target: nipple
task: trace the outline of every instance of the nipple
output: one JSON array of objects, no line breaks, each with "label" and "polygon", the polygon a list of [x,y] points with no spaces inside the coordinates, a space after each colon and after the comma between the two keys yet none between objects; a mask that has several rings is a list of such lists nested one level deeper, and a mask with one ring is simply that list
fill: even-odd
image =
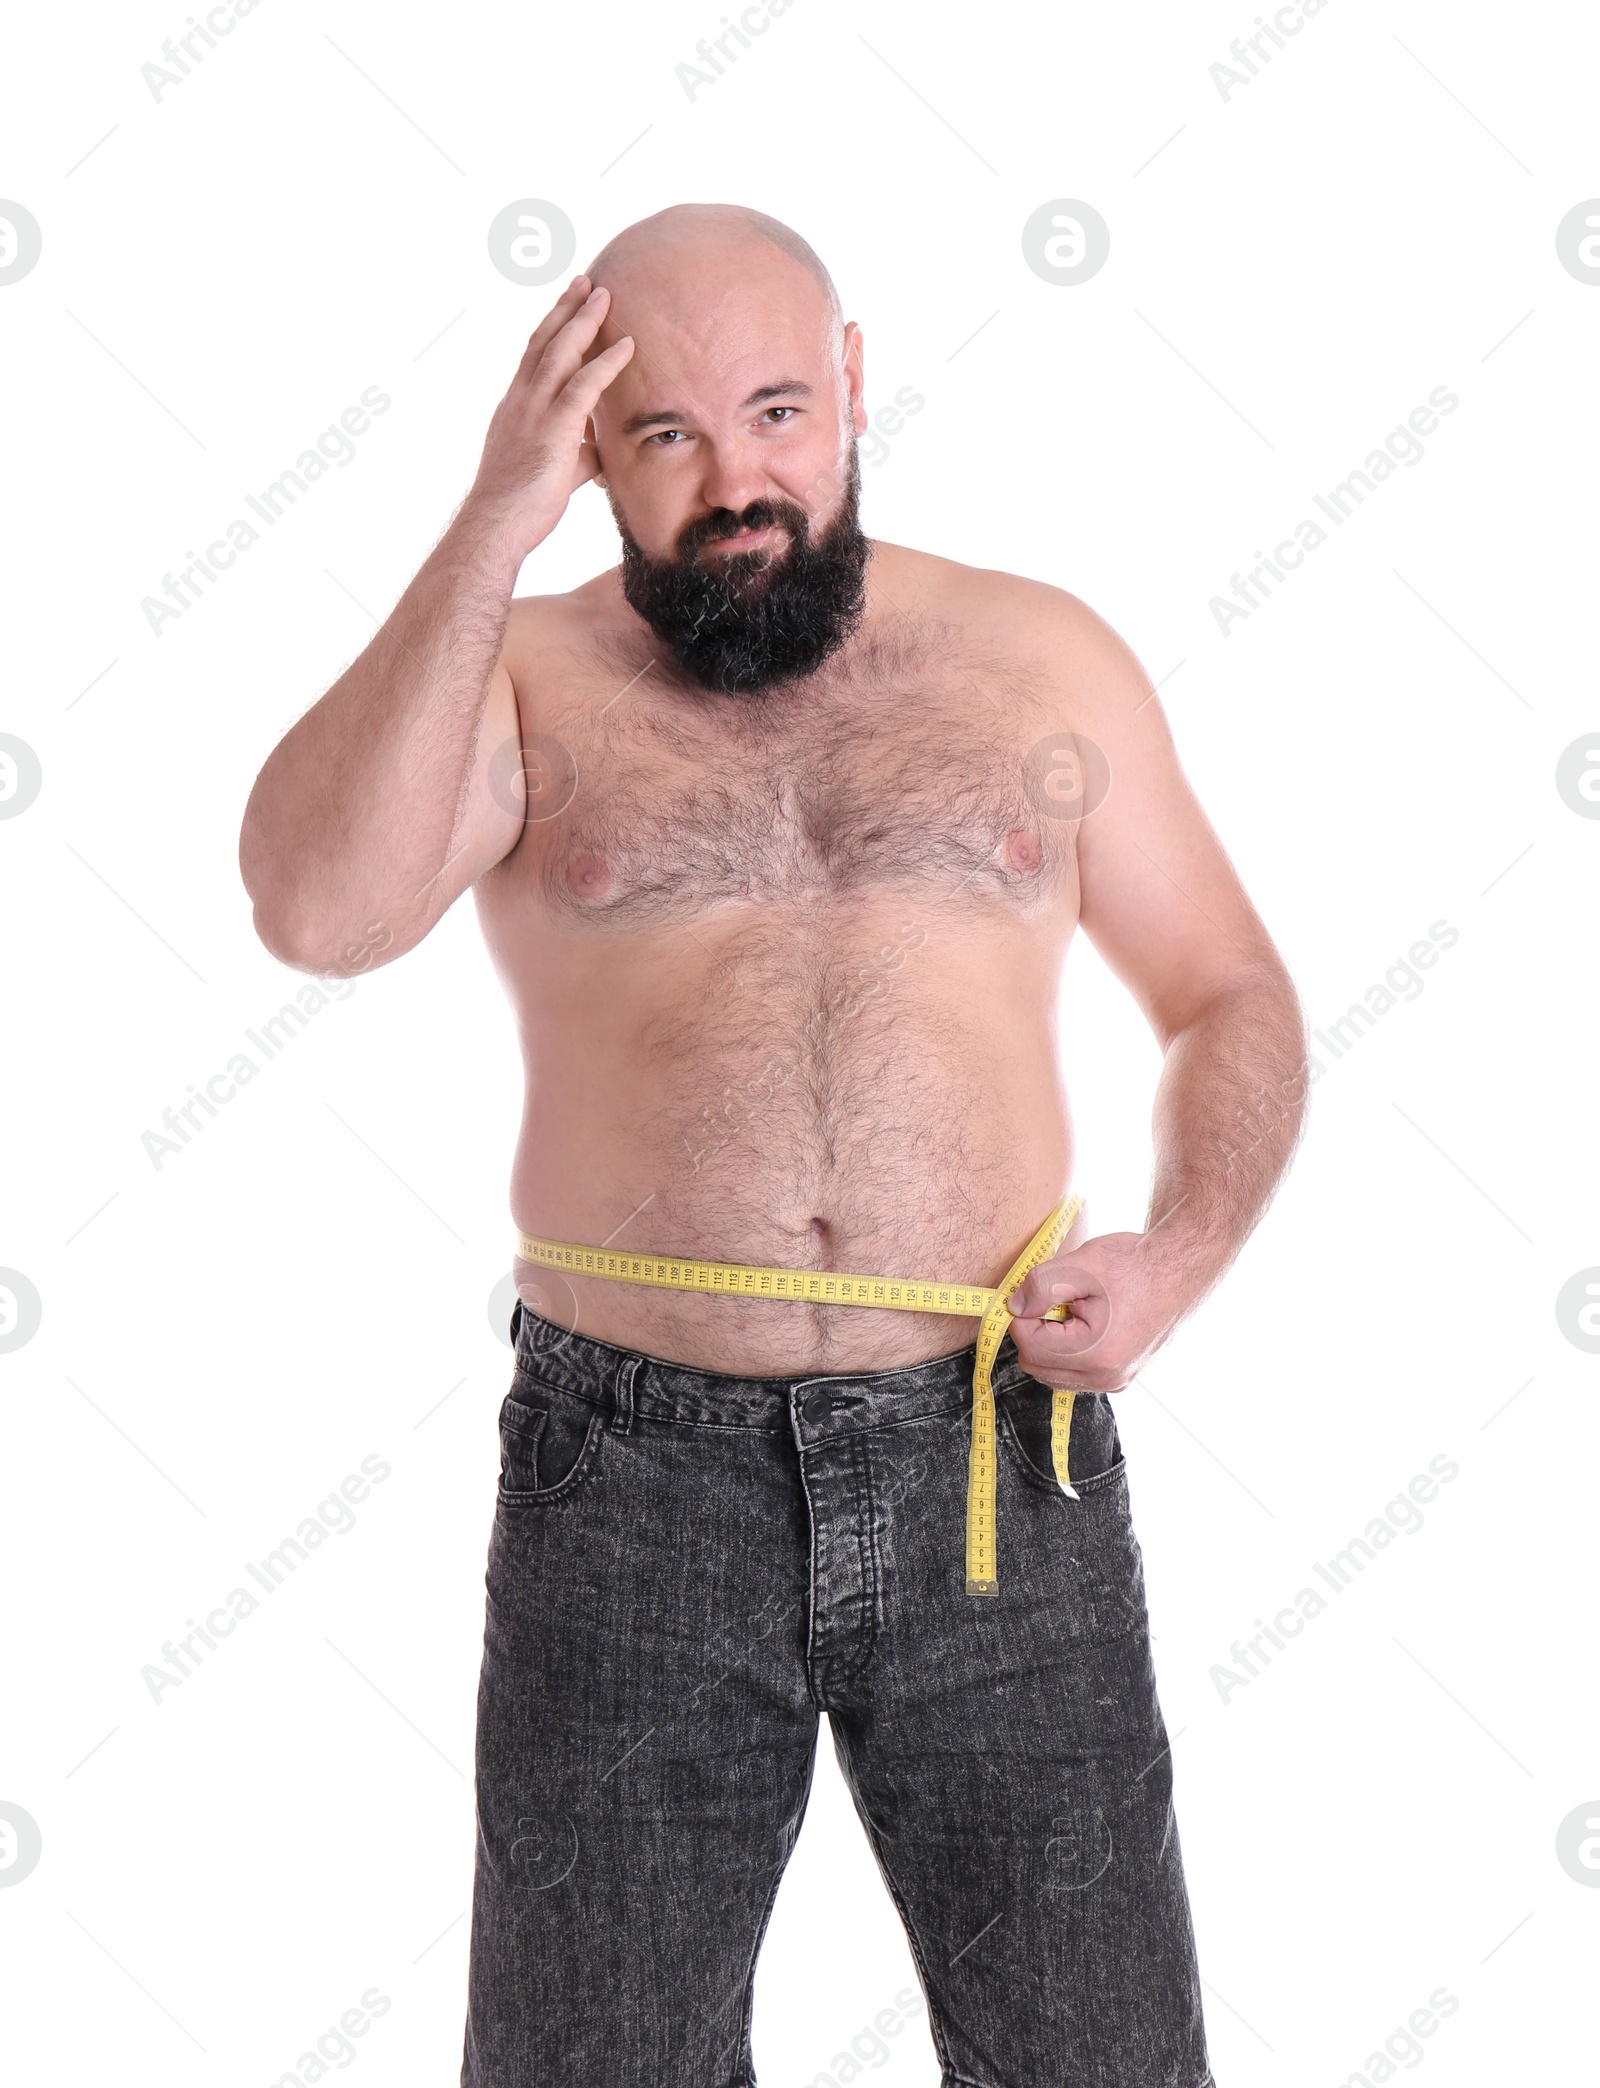
[{"label": "nipple", "polygon": [[603,896],[612,885],[612,873],[604,855],[596,852],[588,852],[574,858],[567,866],[566,881],[572,894],[579,899],[595,899]]},{"label": "nipple", "polygon": [[1009,831],[1001,845],[1001,858],[1005,868],[1013,872],[1026,873],[1038,869],[1042,859],[1042,851],[1037,834],[1021,828]]}]

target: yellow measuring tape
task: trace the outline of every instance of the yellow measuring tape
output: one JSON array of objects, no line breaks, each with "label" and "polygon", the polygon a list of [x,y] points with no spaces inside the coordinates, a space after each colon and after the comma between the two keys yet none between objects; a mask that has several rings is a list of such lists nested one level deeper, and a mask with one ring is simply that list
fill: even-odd
[{"label": "yellow measuring tape", "polygon": [[[1005,1301],[1032,1269],[1053,1256],[1082,1208],[1082,1199],[1073,1194],[1058,1204],[1027,1244],[998,1287],[725,1263],[598,1249],[518,1233],[518,1253],[525,1262],[571,1274],[710,1295],[980,1317],[974,1373],[966,1521],[966,1593],[978,1596],[997,1596],[995,1411],[990,1372],[1012,1320]],[[1057,1388],[1053,1393],[1051,1437],[1053,1472],[1065,1495],[1078,1499],[1069,1477],[1068,1454],[1074,1392]],[[1070,1316],[1065,1305],[1056,1305],[1042,1317],[1062,1321]]]}]

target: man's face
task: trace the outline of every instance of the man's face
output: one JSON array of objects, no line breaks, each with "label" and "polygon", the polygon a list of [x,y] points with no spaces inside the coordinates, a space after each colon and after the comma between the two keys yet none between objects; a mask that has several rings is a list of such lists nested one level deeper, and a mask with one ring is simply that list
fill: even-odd
[{"label": "man's face", "polygon": [[598,348],[625,332],[635,337],[635,355],[600,400],[593,420],[607,496],[622,539],[624,596],[696,682],[721,694],[751,696],[813,672],[845,642],[863,613],[869,544],[859,529],[856,433],[864,424],[859,330],[846,328],[841,359],[831,340],[823,291],[787,257],[763,248],[677,259],[673,270],[618,279]]}]

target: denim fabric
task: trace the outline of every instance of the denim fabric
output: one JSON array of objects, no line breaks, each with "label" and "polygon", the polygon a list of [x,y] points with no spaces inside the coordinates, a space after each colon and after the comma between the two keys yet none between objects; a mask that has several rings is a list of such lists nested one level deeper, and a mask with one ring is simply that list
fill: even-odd
[{"label": "denim fabric", "polygon": [[1204,2088],[1212,2081],[1127,1478],[1109,1397],[1079,1395],[1069,1451],[1079,1502],[1064,1498],[1050,1473],[1049,1390],[1024,1374],[1008,1339],[996,1367],[999,1596],[965,1594],[964,1521],[973,1351],[865,1376],[747,1379],[685,1368],[564,1331],[518,1304],[514,1377],[500,1417],[502,1467],[490,1549],[477,1745],[477,1844],[463,2088],[751,2088],[751,1987],[757,1953],[806,1805],[822,1712],[884,1880],[905,1923],[946,2088]]}]

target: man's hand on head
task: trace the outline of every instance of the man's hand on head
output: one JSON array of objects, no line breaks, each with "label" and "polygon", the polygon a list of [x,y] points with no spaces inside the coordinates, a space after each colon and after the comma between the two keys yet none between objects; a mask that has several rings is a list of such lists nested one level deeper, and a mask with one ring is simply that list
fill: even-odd
[{"label": "man's hand on head", "polygon": [[634,340],[626,334],[601,351],[590,353],[610,309],[610,292],[577,276],[534,331],[511,385],[491,419],[479,469],[467,501],[504,529],[522,558],[555,529],[574,491],[599,474],[599,455],[589,435],[591,417],[601,394],[633,356]]},{"label": "man's hand on head", "polygon": [[[1196,1300],[1181,1293],[1146,1234],[1125,1232],[1102,1235],[1037,1266],[1007,1298],[1014,1317],[1010,1331],[1023,1367],[1033,1377],[1056,1388],[1099,1393],[1124,1389]],[[1063,1321],[1045,1319],[1043,1314],[1065,1304],[1070,1316]]]}]

